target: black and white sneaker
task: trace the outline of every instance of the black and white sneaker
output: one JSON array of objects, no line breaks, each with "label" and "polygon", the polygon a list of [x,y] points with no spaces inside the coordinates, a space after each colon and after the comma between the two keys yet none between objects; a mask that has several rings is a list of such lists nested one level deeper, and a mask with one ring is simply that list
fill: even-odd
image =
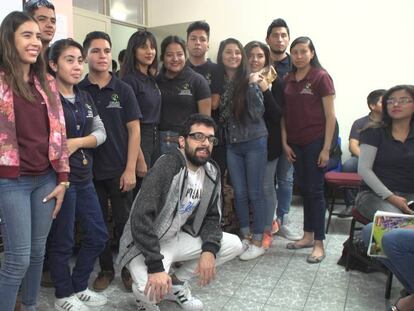
[{"label": "black and white sneaker", "polygon": [[71,296],[63,298],[56,298],[54,304],[55,310],[62,311],[89,311],[90,309],[80,300],[78,298],[75,294],[71,295]]},{"label": "black and white sneaker", "polygon": [[82,301],[85,305],[94,307],[95,306],[101,306],[106,304],[107,302],[107,297],[102,294],[92,291],[87,288],[85,290],[80,292],[76,293],[76,295],[80,301]]},{"label": "black and white sneaker", "polygon": [[137,311],[160,311],[159,307],[154,303],[150,301],[146,295],[138,289],[138,285],[134,282],[132,285],[132,290],[136,300]]},{"label": "black and white sneaker", "polygon": [[182,309],[189,311],[196,311],[203,310],[203,304],[201,300],[197,298],[192,296],[189,284],[186,282],[182,285],[173,285],[172,288],[172,293],[166,295],[164,299],[167,300],[171,301],[175,301]]}]

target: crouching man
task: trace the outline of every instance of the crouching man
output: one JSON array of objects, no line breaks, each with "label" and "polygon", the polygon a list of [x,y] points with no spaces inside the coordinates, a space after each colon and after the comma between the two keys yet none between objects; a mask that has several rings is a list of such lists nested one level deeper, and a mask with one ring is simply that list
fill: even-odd
[{"label": "crouching man", "polygon": [[[193,114],[184,123],[179,138],[179,149],[160,157],[144,179],[141,189],[135,200],[121,239],[118,261],[122,268],[127,266],[133,278],[133,291],[138,304],[138,310],[159,310],[157,303],[164,299],[175,301],[185,310],[203,310],[203,305],[200,300],[192,296],[187,281],[194,276],[198,276],[200,287],[208,284],[215,276],[217,266],[239,255],[242,247],[240,239],[234,235],[221,232],[221,194],[220,173],[217,165],[210,160],[211,150],[218,140],[215,136],[215,123],[210,117],[200,114]],[[177,261],[181,264],[170,277],[169,273],[170,266]]]}]

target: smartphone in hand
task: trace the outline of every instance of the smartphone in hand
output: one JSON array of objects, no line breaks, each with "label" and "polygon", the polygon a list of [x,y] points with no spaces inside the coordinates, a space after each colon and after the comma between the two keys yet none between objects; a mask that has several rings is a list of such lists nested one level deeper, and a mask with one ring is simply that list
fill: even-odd
[{"label": "smartphone in hand", "polygon": [[414,201],[413,200],[408,202],[407,203],[408,207],[412,210],[414,211]]}]

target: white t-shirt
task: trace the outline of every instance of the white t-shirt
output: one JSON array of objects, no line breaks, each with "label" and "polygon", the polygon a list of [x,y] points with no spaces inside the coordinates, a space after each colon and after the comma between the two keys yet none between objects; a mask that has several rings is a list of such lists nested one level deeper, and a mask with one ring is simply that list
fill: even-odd
[{"label": "white t-shirt", "polygon": [[179,204],[179,208],[174,218],[171,226],[167,233],[163,237],[163,239],[167,239],[173,237],[179,232],[181,228],[186,222],[198,205],[201,199],[202,194],[203,190],[203,186],[205,175],[205,171],[203,166],[201,166],[196,171],[188,170],[188,174],[185,187],[184,187],[181,200]]}]

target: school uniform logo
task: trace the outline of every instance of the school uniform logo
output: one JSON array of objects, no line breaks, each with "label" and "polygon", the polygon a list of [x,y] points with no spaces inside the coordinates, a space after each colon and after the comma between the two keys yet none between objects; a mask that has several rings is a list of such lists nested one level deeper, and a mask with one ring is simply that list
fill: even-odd
[{"label": "school uniform logo", "polygon": [[205,76],[204,76],[207,81],[209,85],[211,85],[212,79],[212,74],[210,73],[206,73]]},{"label": "school uniform logo", "polygon": [[192,96],[191,90],[189,84],[190,83],[185,83],[182,88],[179,92],[178,95],[181,96]]},{"label": "school uniform logo", "polygon": [[121,109],[122,107],[120,102],[119,95],[115,93],[113,95],[112,93],[111,99],[106,107],[107,108],[116,108]]},{"label": "school uniform logo", "polygon": [[307,82],[304,87],[300,93],[301,94],[315,95],[314,94],[312,90],[312,84],[309,82]]},{"label": "school uniform logo", "polygon": [[89,104],[85,104],[87,111],[86,118],[93,118],[93,112],[92,108]]}]

